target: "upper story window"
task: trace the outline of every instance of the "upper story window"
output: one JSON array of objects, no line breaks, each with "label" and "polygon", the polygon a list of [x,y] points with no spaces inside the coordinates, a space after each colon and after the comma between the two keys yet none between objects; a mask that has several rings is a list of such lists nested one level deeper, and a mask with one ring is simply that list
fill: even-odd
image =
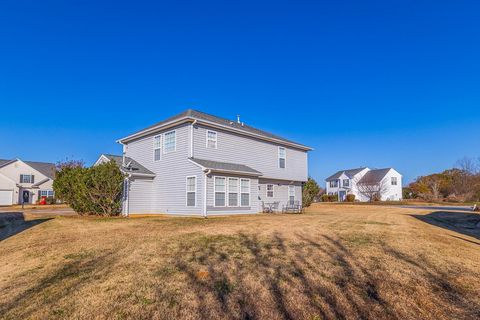
[{"label": "upper story window", "polygon": [[176,131],[174,130],[175,131],[171,131],[164,134],[164,152],[165,154],[176,151]]},{"label": "upper story window", "polygon": [[186,178],[186,205],[190,207],[195,207],[196,205],[196,176],[190,176]]},{"label": "upper story window", "polygon": [[391,177],[391,185],[397,185],[398,181],[397,183],[397,177]]},{"label": "upper story window", "polygon": [[266,196],[270,198],[273,198],[274,196],[274,185],[272,184],[267,184],[266,187]]},{"label": "upper story window", "polygon": [[34,175],[30,175],[20,174],[20,183],[32,183],[33,185],[34,181]]},{"label": "upper story window", "polygon": [[285,168],[286,166],[286,149],[283,147],[278,147],[278,156],[279,168]]},{"label": "upper story window", "polygon": [[154,137],[154,147],[153,145],[154,151],[154,161],[159,161],[161,158],[161,140],[162,136],[160,135]]},{"label": "upper story window", "polygon": [[337,188],[338,186],[338,180],[333,180],[331,181],[330,182],[330,187],[333,188]]},{"label": "upper story window", "polygon": [[217,149],[217,132],[211,130],[207,130],[206,135],[206,147],[209,148],[213,149]]},{"label": "upper story window", "polygon": [[343,182],[343,186],[345,187],[349,187],[350,183],[349,179],[344,179]]}]

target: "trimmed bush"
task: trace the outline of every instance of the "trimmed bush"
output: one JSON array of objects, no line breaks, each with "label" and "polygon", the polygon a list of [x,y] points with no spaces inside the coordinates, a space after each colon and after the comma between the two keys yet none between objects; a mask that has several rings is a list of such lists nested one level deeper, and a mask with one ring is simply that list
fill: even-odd
[{"label": "trimmed bush", "polygon": [[355,200],[355,195],[353,194],[347,194],[346,198],[346,202],[354,202]]},{"label": "trimmed bush", "polygon": [[307,182],[304,185],[302,191],[302,203],[303,207],[308,207],[314,202],[315,198],[319,193],[320,192],[320,188],[316,181],[312,178],[309,177]]},{"label": "trimmed bush", "polygon": [[322,203],[323,202],[337,202],[338,200],[338,195],[334,194],[335,195],[332,195],[325,194],[321,196]]},{"label": "trimmed bush", "polygon": [[112,161],[88,168],[83,168],[83,163],[76,161],[72,161],[58,164],[53,187],[57,198],[62,200],[71,206],[71,208],[81,215],[95,215],[112,216],[119,215],[121,211],[122,197],[122,192],[124,176],[114,161]]}]

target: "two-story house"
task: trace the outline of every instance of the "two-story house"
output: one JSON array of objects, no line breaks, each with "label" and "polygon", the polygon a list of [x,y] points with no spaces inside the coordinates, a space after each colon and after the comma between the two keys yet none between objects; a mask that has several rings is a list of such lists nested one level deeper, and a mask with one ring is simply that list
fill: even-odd
[{"label": "two-story house", "polygon": [[23,161],[19,159],[11,160],[0,160],[0,205],[8,205],[26,203],[34,203],[43,197],[54,197],[53,186],[53,182],[55,171],[55,164],[51,163],[27,161]]},{"label": "two-story house", "polygon": [[392,168],[378,169],[370,169],[365,167],[339,171],[326,179],[326,193],[330,195],[338,195],[338,201],[345,201],[348,194],[354,194],[356,200],[363,202],[370,201],[369,196],[378,189],[378,196],[381,201],[398,201],[402,200],[402,175]]},{"label": "two-story house", "polygon": [[244,124],[239,119],[232,121],[193,110],[186,111],[119,140],[123,147],[123,157],[102,155],[96,163],[112,159],[118,162],[128,177],[124,186],[123,214],[168,214],[209,216],[214,215],[256,213],[261,212],[262,203],[270,203],[279,202],[280,207],[286,204],[289,200],[302,202],[302,183],[307,181],[308,174],[307,153],[311,148]]}]

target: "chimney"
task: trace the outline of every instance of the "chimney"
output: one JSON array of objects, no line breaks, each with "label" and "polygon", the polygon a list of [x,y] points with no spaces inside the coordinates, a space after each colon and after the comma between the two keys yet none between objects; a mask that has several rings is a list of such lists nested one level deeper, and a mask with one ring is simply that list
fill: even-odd
[{"label": "chimney", "polygon": [[240,119],[240,115],[237,115],[237,123],[241,124],[239,123],[241,123]]}]

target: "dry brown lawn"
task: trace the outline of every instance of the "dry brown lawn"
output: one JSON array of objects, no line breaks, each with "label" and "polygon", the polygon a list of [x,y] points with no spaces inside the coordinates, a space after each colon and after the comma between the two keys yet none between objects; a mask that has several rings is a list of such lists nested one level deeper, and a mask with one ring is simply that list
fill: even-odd
[{"label": "dry brown lawn", "polygon": [[317,205],[302,215],[263,215],[204,219],[151,217],[134,219],[58,217],[53,219],[29,221],[26,229],[0,241],[0,317],[6,319],[53,319],[57,318],[92,319],[252,319],[471,319],[480,318],[480,233],[472,227],[477,218],[466,213],[447,213],[389,207]]}]

